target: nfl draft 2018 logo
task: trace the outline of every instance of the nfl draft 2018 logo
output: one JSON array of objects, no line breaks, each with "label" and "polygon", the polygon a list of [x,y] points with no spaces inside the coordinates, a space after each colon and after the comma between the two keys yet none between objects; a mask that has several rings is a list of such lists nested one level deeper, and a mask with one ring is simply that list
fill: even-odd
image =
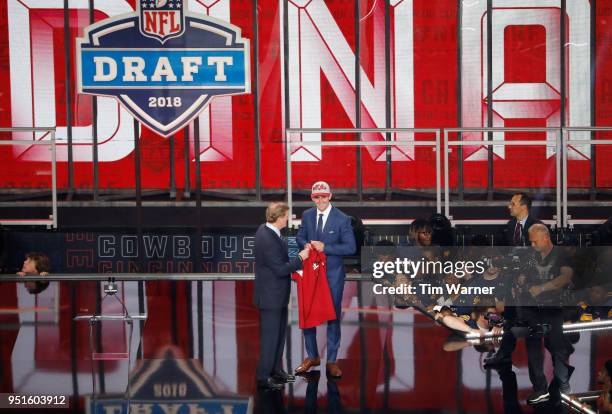
[{"label": "nfl draft 2018 logo", "polygon": [[126,109],[143,124],[163,136],[168,136],[183,128],[204,109],[214,96],[250,93],[249,52],[249,41],[242,38],[240,29],[234,25],[203,15],[190,13],[184,9],[187,0],[138,0],[136,13],[131,13],[104,20],[85,28],[84,37],[77,40],[78,93],[116,97]]}]

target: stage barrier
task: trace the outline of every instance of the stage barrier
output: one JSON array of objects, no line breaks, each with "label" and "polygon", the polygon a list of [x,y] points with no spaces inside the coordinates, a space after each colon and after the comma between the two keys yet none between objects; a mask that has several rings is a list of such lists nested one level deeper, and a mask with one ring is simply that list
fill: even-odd
[{"label": "stage barrier", "polygon": [[[466,223],[460,220],[453,220],[450,210],[450,171],[449,154],[450,148],[455,146],[459,148],[466,146],[484,146],[488,147],[493,146],[534,146],[555,147],[555,174],[556,216],[553,217],[554,225],[558,228],[562,227],[561,210],[562,189],[561,182],[561,172],[560,168],[561,162],[559,155],[561,148],[562,132],[560,128],[504,128],[494,127],[492,128],[446,128],[443,130],[444,160],[443,164],[444,172],[444,213],[451,221],[452,225],[461,224],[475,224],[473,219]],[[501,140],[497,139],[489,140],[465,140],[449,140],[449,133],[455,133],[472,132],[487,132],[494,133],[517,132],[538,132],[555,133],[555,141],[549,139],[541,140]],[[462,158],[457,161],[462,164]],[[507,220],[502,223],[494,223],[497,224],[505,224]]]},{"label": "stage barrier", "polygon": [[[563,227],[567,227],[572,228],[576,225],[586,225],[601,224],[603,220],[577,219],[573,219],[568,212],[568,194],[569,190],[568,177],[568,156],[569,148],[573,145],[586,145],[590,146],[592,157],[594,157],[593,151],[600,145],[612,145],[612,139],[578,139],[572,140],[570,132],[591,132],[592,134],[598,132],[612,132],[612,127],[566,127],[562,129],[562,142],[563,148],[562,155],[563,188],[562,195],[563,223]],[[592,162],[591,179],[596,180],[595,164]]]},{"label": "stage barrier", "polygon": [[50,135],[50,139],[16,140],[0,140],[0,145],[41,145],[50,146],[51,156],[51,178],[52,212],[49,218],[33,219],[20,219],[0,218],[0,225],[11,226],[25,225],[29,226],[38,225],[57,228],[58,220],[57,195],[57,155],[55,133],[55,127],[15,127],[11,128],[0,128],[0,133],[5,132],[44,132]]}]

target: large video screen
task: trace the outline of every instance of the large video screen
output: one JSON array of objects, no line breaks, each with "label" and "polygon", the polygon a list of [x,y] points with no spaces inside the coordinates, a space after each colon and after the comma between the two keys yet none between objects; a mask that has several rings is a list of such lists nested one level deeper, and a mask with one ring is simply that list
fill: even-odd
[{"label": "large video screen", "polygon": [[[66,187],[70,157],[76,189],[93,188],[93,159],[97,157],[100,189],[134,188],[135,137],[140,145],[143,188],[168,188],[171,171],[179,189],[187,176],[195,183],[195,158],[202,162],[202,187],[214,189],[254,189],[258,173],[263,190],[286,188],[284,128],[403,128],[604,126],[612,124],[612,55],[608,46],[611,32],[612,1],[574,0],[566,4],[562,21],[560,0],[517,1],[495,0],[490,14],[485,1],[423,0],[361,1],[357,11],[354,2],[337,1],[229,0],[186,0],[189,13],[211,16],[239,27],[250,46],[251,94],[217,97],[189,126],[166,138],[143,126],[136,128],[133,116],[112,97],[86,95],[77,93],[76,41],[90,24],[136,10],[134,0],[96,0],[92,11],[86,1],[69,1],[66,13],[63,0],[8,0],[0,4],[0,125],[4,127],[56,126],[59,188]],[[383,133],[290,134],[293,187],[306,188],[323,177],[335,188],[355,188],[360,170],[364,189],[385,188],[386,164],[390,159],[393,188],[435,189],[436,155],[433,146],[412,146],[411,141],[434,141],[434,133],[394,133],[389,136],[399,144],[388,153],[384,147],[332,147],[311,143],[332,140],[386,140]],[[540,132],[495,132],[493,140],[542,140],[539,146],[492,146],[494,187],[554,187],[557,131]],[[0,146],[0,188],[48,188],[50,152],[42,145]],[[490,137],[484,132],[449,133],[449,139],[475,141],[460,151],[454,146],[450,155],[450,185],[458,186],[457,168],[461,162],[465,189],[486,187],[489,152],[480,142]],[[568,153],[569,187],[589,187],[593,147],[579,140],[611,138],[607,133],[571,132]],[[612,150],[609,145],[596,147],[596,187],[612,186]],[[48,133],[15,132],[0,134],[2,140],[48,140]],[[193,139],[200,141],[198,154]]]}]

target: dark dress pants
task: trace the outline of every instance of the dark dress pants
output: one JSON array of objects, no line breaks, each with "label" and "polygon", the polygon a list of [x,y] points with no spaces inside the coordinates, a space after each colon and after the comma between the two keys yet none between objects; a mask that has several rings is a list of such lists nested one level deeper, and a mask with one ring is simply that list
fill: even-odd
[{"label": "dark dress pants", "polygon": [[512,366],[508,364],[504,364],[497,369],[502,385],[502,392],[504,411],[505,414],[522,414],[522,410],[518,400],[518,388],[516,375],[512,369]]},{"label": "dark dress pants", "polygon": [[[341,334],[341,330],[340,321],[342,313],[341,309],[344,286],[345,278],[343,275],[337,276],[330,278],[328,273],[328,283],[337,318],[334,320],[327,321],[327,363],[336,362],[338,351],[340,346]],[[316,327],[312,327],[303,330],[305,341],[305,346],[308,357],[313,359],[319,357],[316,335]]]},{"label": "dark dress pants", "polygon": [[288,310],[286,306],[282,308],[266,309],[260,309],[260,354],[256,372],[256,376],[257,380],[264,380],[281,370],[282,366],[282,358],[285,342],[288,319]]},{"label": "dark dress pants", "polygon": [[[560,309],[550,308],[530,308],[525,311],[524,315],[531,328],[546,324],[550,326],[550,330],[544,335],[544,345],[551,355],[554,369],[554,375],[557,385],[567,384],[573,369],[568,363],[569,356],[572,348],[563,333],[563,315]],[[528,356],[529,375],[535,391],[546,391],[548,388],[548,383],[544,374],[543,369],[544,355],[542,349],[542,337],[535,335],[528,335],[526,338],[526,345]]]}]

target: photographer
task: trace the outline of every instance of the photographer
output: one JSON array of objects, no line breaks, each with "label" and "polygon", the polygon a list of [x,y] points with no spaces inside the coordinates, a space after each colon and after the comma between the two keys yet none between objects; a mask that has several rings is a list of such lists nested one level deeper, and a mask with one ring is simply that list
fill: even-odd
[{"label": "photographer", "polygon": [[549,387],[543,371],[542,337],[544,337],[544,345],[551,355],[554,369],[554,386],[550,389],[567,394],[570,393],[569,380],[573,368],[568,364],[569,355],[574,351],[562,332],[563,318],[562,304],[573,275],[571,259],[564,249],[553,245],[547,227],[542,224],[535,224],[529,228],[529,239],[535,253],[536,271],[528,275],[528,292],[538,305],[536,306],[521,308],[521,318],[527,322],[532,332],[526,338],[526,344],[528,355],[529,376],[535,392],[528,398],[528,403],[537,404],[550,399]]}]

